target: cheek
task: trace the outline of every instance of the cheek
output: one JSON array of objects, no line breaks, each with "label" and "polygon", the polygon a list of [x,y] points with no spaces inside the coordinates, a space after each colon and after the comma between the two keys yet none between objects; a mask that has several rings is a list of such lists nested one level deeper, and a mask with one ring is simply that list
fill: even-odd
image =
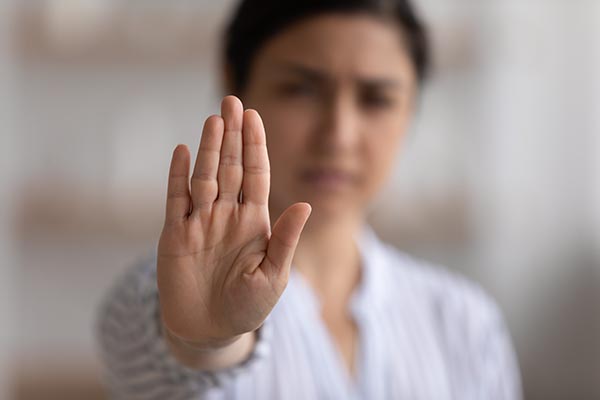
[{"label": "cheek", "polygon": [[268,149],[272,168],[281,168],[285,170],[287,166],[292,166],[303,157],[303,152],[307,148],[311,127],[311,117],[307,116],[303,113],[287,107],[278,106],[274,106],[268,110],[265,110],[262,114],[266,132]]},{"label": "cheek", "polygon": [[[404,124],[395,123],[392,130],[388,125],[387,131],[392,133],[381,135],[373,135],[372,140],[364,143],[364,150],[363,155],[365,162],[364,171],[366,172],[365,181],[365,189],[371,195],[376,194],[383,185],[392,171],[396,158],[398,155],[405,133]],[[382,127],[379,133],[386,132],[386,128]]]},{"label": "cheek", "polygon": [[270,204],[277,209],[288,205],[298,200],[297,188],[295,184],[298,172],[307,158],[307,150],[309,146],[310,119],[301,113],[291,110],[287,107],[277,106],[262,114],[265,126],[271,173]]},{"label": "cheek", "polygon": [[371,188],[377,188],[382,185],[390,173],[397,153],[397,149],[398,145],[396,140],[388,143],[387,147],[380,144],[382,143],[371,144],[367,150],[366,155],[369,164],[368,168],[369,170],[369,174],[367,178],[367,185]]}]

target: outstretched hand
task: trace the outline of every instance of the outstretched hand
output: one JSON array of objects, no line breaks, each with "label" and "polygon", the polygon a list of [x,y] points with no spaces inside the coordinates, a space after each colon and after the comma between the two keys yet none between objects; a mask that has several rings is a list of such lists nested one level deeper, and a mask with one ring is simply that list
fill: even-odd
[{"label": "outstretched hand", "polygon": [[193,172],[190,180],[190,152],[186,145],[175,147],[170,168],[165,222],[158,246],[158,285],[163,323],[170,333],[187,342],[201,346],[219,346],[244,333],[253,331],[261,325],[278,301],[287,283],[292,259],[302,230],[312,209],[305,203],[296,203],[283,212],[271,229],[268,206],[270,173],[264,128],[259,114],[253,110],[244,111],[241,101],[232,95],[223,99],[220,116],[213,115],[206,120]]}]

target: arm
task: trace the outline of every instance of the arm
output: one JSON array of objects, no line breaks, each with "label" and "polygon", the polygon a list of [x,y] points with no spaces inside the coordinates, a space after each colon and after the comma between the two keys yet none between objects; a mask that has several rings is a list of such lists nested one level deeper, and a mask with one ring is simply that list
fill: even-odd
[{"label": "arm", "polygon": [[268,320],[253,334],[257,339],[250,353],[243,359],[227,368],[214,369],[209,371],[191,368],[179,359],[171,350],[165,336],[159,314],[159,302],[156,281],[156,261],[152,260],[130,269],[116,281],[102,302],[96,325],[96,332],[100,356],[105,368],[105,382],[114,399],[146,399],[187,398],[196,396],[216,386],[222,386],[229,380],[266,356],[268,350],[270,326]]},{"label": "arm", "polygon": [[165,223],[159,241],[156,268],[134,271],[120,283],[109,297],[100,320],[100,338],[103,354],[111,374],[111,386],[127,398],[145,398],[148,393],[159,392],[151,398],[172,398],[181,393],[194,394],[214,384],[236,367],[245,365],[259,349],[261,327],[280,297],[288,281],[292,258],[302,230],[310,212],[310,205],[299,202],[288,208],[271,228],[268,206],[270,175],[264,128],[258,112],[244,109],[239,99],[229,95],[222,102],[221,116],[211,116],[206,120],[193,173],[190,179],[190,154],[187,146],[177,146],[173,154],[169,174]]}]

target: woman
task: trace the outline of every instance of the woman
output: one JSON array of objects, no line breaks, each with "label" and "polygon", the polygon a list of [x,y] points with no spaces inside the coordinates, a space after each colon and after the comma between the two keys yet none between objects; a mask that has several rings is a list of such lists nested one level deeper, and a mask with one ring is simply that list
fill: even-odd
[{"label": "woman", "polygon": [[387,176],[410,121],[427,66],[426,34],[407,0],[336,0],[307,1],[245,0],[238,9],[227,32],[224,69],[227,90],[236,95],[223,98],[221,113],[206,120],[192,175],[189,148],[181,145],[174,150],[170,169],[165,224],[159,242],[157,260],[132,270],[116,284],[104,305],[99,324],[100,341],[114,395],[121,398],[166,399],[202,398],[221,399],[513,399],[520,398],[518,373],[509,340],[495,304],[472,283],[403,254],[381,243],[365,225],[365,211]]}]

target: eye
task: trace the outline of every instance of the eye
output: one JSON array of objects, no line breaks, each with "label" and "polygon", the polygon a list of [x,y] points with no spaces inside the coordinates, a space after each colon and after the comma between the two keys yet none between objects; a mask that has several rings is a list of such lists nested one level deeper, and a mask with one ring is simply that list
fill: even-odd
[{"label": "eye", "polygon": [[395,101],[391,96],[379,93],[368,92],[362,94],[360,100],[361,105],[366,108],[375,109],[385,109],[390,108],[394,105]]},{"label": "eye", "polygon": [[317,94],[317,88],[313,85],[309,83],[305,82],[287,82],[280,85],[277,91],[282,95],[286,97],[307,97],[312,96]]}]

